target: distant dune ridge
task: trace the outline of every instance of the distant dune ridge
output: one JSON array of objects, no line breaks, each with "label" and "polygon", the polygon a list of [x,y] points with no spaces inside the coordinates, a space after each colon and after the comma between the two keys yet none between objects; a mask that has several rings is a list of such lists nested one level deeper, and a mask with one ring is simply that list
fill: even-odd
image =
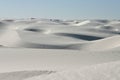
[{"label": "distant dune ridge", "polygon": [[[119,30],[119,26],[110,26],[111,25],[115,25],[120,23],[119,21],[113,21],[115,24],[112,23],[112,21],[98,20],[93,20],[77,21],[79,23],[74,23],[73,24],[74,20],[69,22],[70,21],[66,21],[66,24],[68,25],[61,24],[64,22],[65,24],[65,21],[61,21],[57,20],[58,21],[51,20],[53,21],[46,20],[40,20],[33,19],[29,20],[1,20],[0,24],[1,28],[0,32],[1,32],[0,38],[1,36],[0,43],[0,44],[6,47],[23,47],[40,48],[38,47],[43,48],[51,48],[47,46],[50,46],[54,48],[56,47],[64,49],[64,48],[68,48],[66,46],[73,44],[78,44],[82,42],[90,41],[94,41],[94,42],[93,44],[98,42],[95,41],[94,40],[102,39],[107,37],[111,37],[115,35],[119,35],[120,31]],[[41,23],[37,23],[40,22],[41,21]],[[109,32],[109,33],[106,32],[110,31]],[[116,34],[113,33],[117,32],[116,33]],[[108,26],[105,25],[110,25]],[[91,30],[93,31],[88,31]],[[49,41],[48,39],[49,37]],[[96,25],[98,26],[95,26]]]},{"label": "distant dune ridge", "polygon": [[[40,19],[32,18],[30,19],[18,19],[14,20],[10,19],[1,19],[0,22],[0,65],[2,65],[2,67],[0,67],[0,80],[119,80],[120,78],[120,68],[119,70],[120,61],[119,63],[120,58],[120,54],[119,56],[120,50],[120,20],[70,20],[48,19]],[[61,69],[56,70],[42,70],[41,65],[44,68],[43,64],[48,65],[44,67],[50,66],[53,68],[58,68],[53,66],[57,66],[62,67],[62,71]],[[27,64],[31,65],[32,69],[27,71],[25,71],[26,68],[21,71],[21,67],[25,67],[29,65],[25,65]],[[4,71],[1,72],[1,70],[6,70],[4,66],[5,65],[10,65],[8,66],[11,70],[14,67],[13,71],[10,70],[10,72]],[[71,70],[66,70],[64,66],[71,68],[69,69]],[[34,71],[38,68],[41,70]],[[83,69],[83,66],[87,66],[85,67]],[[40,55],[40,59],[38,55]],[[23,51],[25,50],[26,52]],[[27,54],[22,54],[25,53]],[[103,55],[103,60],[102,58]]]}]

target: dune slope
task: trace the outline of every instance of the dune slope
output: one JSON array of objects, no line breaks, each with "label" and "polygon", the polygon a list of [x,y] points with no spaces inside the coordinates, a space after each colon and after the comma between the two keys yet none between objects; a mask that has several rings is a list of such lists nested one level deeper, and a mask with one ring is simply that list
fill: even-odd
[{"label": "dune slope", "polygon": [[14,20],[10,19],[0,20],[0,80],[119,80],[120,78],[120,73],[119,75],[120,69],[119,70],[120,60],[120,21],[118,20],[70,20],[48,19],[40,19],[33,18],[29,19],[18,19]]}]

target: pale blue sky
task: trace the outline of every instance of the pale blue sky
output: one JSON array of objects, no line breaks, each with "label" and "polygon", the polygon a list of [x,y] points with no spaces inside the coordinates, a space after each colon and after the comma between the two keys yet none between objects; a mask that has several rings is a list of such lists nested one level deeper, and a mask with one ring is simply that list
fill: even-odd
[{"label": "pale blue sky", "polygon": [[120,0],[0,0],[0,17],[3,18],[27,18],[31,17],[44,18],[52,18],[69,19],[120,19]]}]

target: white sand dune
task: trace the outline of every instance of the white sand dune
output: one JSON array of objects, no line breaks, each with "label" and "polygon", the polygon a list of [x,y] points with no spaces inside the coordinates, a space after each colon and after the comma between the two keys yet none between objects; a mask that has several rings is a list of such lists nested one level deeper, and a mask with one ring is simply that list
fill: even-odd
[{"label": "white sand dune", "polygon": [[10,19],[0,20],[0,80],[55,80],[108,80],[119,80],[120,78],[119,69],[120,61],[119,63],[120,57],[120,21],[118,20],[70,20],[48,19],[38,19],[32,18],[30,19],[20,19],[14,20]]},{"label": "white sand dune", "polygon": [[109,22],[106,20],[84,20],[84,21],[76,23],[76,24],[73,25],[75,26],[95,26],[107,24]]},{"label": "white sand dune", "polygon": [[0,73],[0,80],[54,80],[52,79],[57,80],[102,80],[100,79],[105,80],[119,80],[120,78],[119,74],[120,75],[119,71],[120,69],[120,63],[118,60],[117,62],[113,62],[101,64],[95,65],[90,66],[82,68],[69,70],[59,71],[20,71],[12,72],[4,73]]},{"label": "white sand dune", "polygon": [[44,75],[48,75],[56,72],[52,71],[17,71],[15,72],[1,73],[0,74],[0,80],[22,80],[36,76],[39,76],[42,75],[40,76]]},{"label": "white sand dune", "polygon": [[91,22],[88,20],[86,21],[84,21],[74,25],[79,26],[85,25]]},{"label": "white sand dune", "polygon": [[104,64],[96,65],[95,65],[84,68],[77,70],[65,71],[57,72],[53,74],[41,76],[34,77],[26,79],[24,80],[54,80],[52,79],[57,80],[119,80],[120,78],[120,71],[119,73],[120,69],[120,62],[113,62]]},{"label": "white sand dune", "polygon": [[69,47],[67,48],[80,50],[84,49],[82,50],[95,51],[102,51],[109,50],[113,49],[117,47],[120,47],[120,36],[115,36],[111,37],[103,39],[90,42],[83,43],[79,44],[75,44],[68,46]]},{"label": "white sand dune", "polygon": [[[73,78],[78,80],[81,79],[81,75],[85,76],[86,77],[82,77],[85,79],[87,78],[86,76],[91,77],[90,79],[95,77],[94,75],[101,77],[107,77],[107,73],[109,76],[110,74],[110,77],[115,77],[120,75],[116,75],[119,70],[119,59],[120,55],[119,54],[120,50],[99,52],[95,52],[83,51],[85,52],[70,50],[72,51],[66,50],[42,50],[36,49],[38,50],[32,49],[16,49],[16,50],[8,48],[7,49],[3,48],[4,49],[0,49],[0,51],[3,53],[0,53],[0,65],[1,63],[0,72],[1,72],[0,76],[0,80],[10,80],[8,79],[17,80],[22,80],[32,78],[29,80],[35,80],[39,79],[46,80],[46,78],[49,80],[56,78],[58,80],[64,77],[68,80],[69,78],[72,80],[72,76]],[[87,70],[90,73],[88,74],[87,75]],[[106,74],[105,72],[106,75],[104,75],[104,71],[106,72]],[[114,75],[112,74],[117,73]],[[71,73],[71,76],[67,76],[70,75]],[[42,74],[41,72],[42,70]],[[108,73],[107,72],[106,71],[108,71]],[[90,74],[91,73],[93,74]],[[79,76],[76,76],[77,75]]]}]

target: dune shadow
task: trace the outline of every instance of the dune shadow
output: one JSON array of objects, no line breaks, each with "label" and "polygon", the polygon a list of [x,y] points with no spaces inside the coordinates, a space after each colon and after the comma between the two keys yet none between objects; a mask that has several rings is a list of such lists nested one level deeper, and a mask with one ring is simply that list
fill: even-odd
[{"label": "dune shadow", "polygon": [[27,31],[36,32],[44,32],[44,30],[37,29],[31,28],[27,28],[23,30]]},{"label": "dune shadow", "polygon": [[19,71],[15,72],[10,72],[4,73],[0,73],[0,80],[23,80],[29,78],[31,78],[37,76],[44,75],[48,75],[56,72],[54,71]]},{"label": "dune shadow", "polygon": [[5,29],[6,28],[6,24],[2,22],[0,22],[0,29]]},{"label": "dune shadow", "polygon": [[4,19],[6,20],[1,20],[3,21],[10,22],[14,22],[14,20],[10,19]]},{"label": "dune shadow", "polygon": [[55,33],[55,35],[61,36],[70,37],[74,38],[79,39],[90,41],[96,40],[103,39],[103,37],[92,36],[88,35],[78,34],[66,33]]},{"label": "dune shadow", "polygon": [[96,21],[107,24],[109,21],[110,20],[96,20]]},{"label": "dune shadow", "polygon": [[43,44],[31,43],[25,42],[20,45],[21,46],[25,48],[29,48],[42,49],[65,49],[66,45],[55,45]]}]

